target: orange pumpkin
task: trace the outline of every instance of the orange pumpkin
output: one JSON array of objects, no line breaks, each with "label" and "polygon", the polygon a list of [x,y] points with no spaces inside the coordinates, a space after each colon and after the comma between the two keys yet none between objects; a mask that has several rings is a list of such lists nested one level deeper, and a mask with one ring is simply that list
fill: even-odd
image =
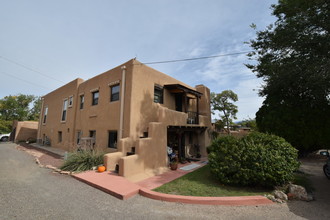
[{"label": "orange pumpkin", "polygon": [[98,168],[98,172],[104,172],[106,170],[105,166],[99,166]]}]

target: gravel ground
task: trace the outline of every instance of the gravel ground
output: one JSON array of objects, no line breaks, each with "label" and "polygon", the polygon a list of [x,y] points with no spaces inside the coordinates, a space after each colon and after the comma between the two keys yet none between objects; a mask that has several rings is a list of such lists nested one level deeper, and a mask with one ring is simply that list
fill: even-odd
[{"label": "gravel ground", "polygon": [[[14,144],[8,144],[0,143],[0,219],[88,219],[322,219],[330,219],[329,192],[330,182],[325,177],[322,172],[323,163],[319,161],[303,161],[302,169],[307,173],[311,173],[311,179],[316,189],[315,194],[316,200],[311,202],[295,201],[291,201],[286,204],[279,204],[260,206],[222,206],[192,205],[157,201],[138,196],[125,201],[119,200],[105,193],[76,180],[69,176],[55,173],[48,169],[41,168],[36,165],[33,157],[23,152],[16,149]],[[40,152],[28,151],[26,152],[32,152],[41,158]],[[53,160],[47,157],[51,161],[57,161],[59,158]]]},{"label": "gravel ground", "polygon": [[51,165],[51,166],[59,168],[62,164],[63,162],[63,158],[60,156],[51,152],[38,148],[36,148],[27,144],[24,144],[24,143],[20,145],[15,146],[17,147],[15,148],[21,151],[24,151],[33,156],[39,160],[40,164],[45,165]]}]

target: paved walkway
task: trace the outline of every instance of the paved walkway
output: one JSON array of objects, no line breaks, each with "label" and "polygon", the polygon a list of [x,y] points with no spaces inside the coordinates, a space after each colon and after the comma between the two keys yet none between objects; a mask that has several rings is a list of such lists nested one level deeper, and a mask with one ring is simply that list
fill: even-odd
[{"label": "paved walkway", "polygon": [[31,143],[33,144],[29,144],[32,146],[39,149],[45,150],[52,153],[56,154],[62,157],[66,156],[65,155],[65,152],[67,151],[60,149],[48,146],[41,145],[36,143]]},{"label": "paved walkway", "polygon": [[[270,200],[262,196],[253,196],[231,197],[199,197],[189,196],[173,195],[156,192],[151,190],[178,178],[203,166],[206,163],[194,163],[200,165],[200,166],[190,170],[179,169],[174,171],[169,171],[163,174],[155,176],[139,182],[133,183],[124,178],[119,176],[115,173],[109,172],[98,173],[97,171],[89,171],[72,175],[77,179],[108,193],[118,198],[125,200],[139,194],[145,197],[156,200],[172,202],[177,202],[191,204],[214,205],[261,205],[274,204]],[[191,164],[181,165],[181,169],[190,165]]]}]

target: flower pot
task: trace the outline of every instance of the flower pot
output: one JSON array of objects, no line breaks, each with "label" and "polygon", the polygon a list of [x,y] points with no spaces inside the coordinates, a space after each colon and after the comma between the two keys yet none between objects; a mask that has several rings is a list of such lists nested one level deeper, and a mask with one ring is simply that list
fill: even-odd
[{"label": "flower pot", "polygon": [[178,166],[178,164],[176,163],[171,163],[170,166],[171,170],[177,170]]}]

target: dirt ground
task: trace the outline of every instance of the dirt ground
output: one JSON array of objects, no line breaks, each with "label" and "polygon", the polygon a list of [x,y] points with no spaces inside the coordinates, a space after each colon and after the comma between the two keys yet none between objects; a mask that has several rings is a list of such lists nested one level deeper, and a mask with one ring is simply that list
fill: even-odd
[{"label": "dirt ground", "polygon": [[27,144],[16,145],[16,149],[27,152],[29,154],[33,156],[39,160],[40,164],[45,165],[51,165],[51,166],[59,168],[62,164],[63,162],[63,158],[60,156],[56,154],[46,151],[42,149],[38,149],[31,146]]}]

